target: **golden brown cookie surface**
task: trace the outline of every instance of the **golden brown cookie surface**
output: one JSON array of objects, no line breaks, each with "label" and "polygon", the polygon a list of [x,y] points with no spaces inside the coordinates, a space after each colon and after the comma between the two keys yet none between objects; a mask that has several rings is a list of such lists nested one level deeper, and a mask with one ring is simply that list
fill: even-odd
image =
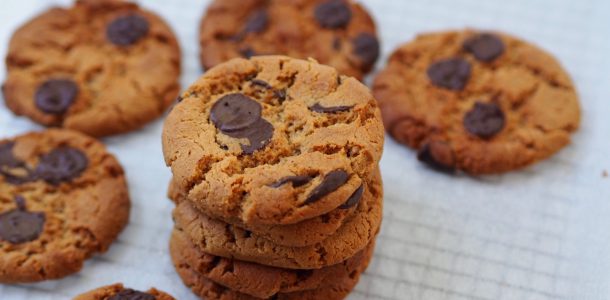
[{"label": "golden brown cookie surface", "polygon": [[127,223],[130,209],[129,195],[122,167],[100,142],[77,132],[54,129],[38,133],[30,133],[8,140],[0,140],[0,282],[9,283],[35,282],[44,280],[61,278],[81,270],[84,260],[96,253],[106,251]]},{"label": "golden brown cookie surface", "polygon": [[7,77],[3,89],[6,104],[16,114],[26,116],[42,125],[63,127],[83,132],[93,136],[103,136],[131,131],[140,127],[161,115],[177,96],[179,89],[178,79],[180,71],[180,51],[173,33],[166,23],[156,15],[140,8],[134,4],[118,0],[83,0],[68,8],[53,8],[32,19],[16,31],[11,39],[6,59],[7,67]]},{"label": "golden brown cookie surface", "polygon": [[211,4],[200,26],[201,59],[203,66],[207,69],[233,58],[242,57],[248,58],[254,55],[284,55],[305,59],[311,57],[322,63],[337,68],[340,73],[360,79],[371,70],[379,55],[379,47],[374,23],[366,10],[355,1],[348,0],[218,0]]},{"label": "golden brown cookie surface", "polygon": [[544,51],[520,39],[501,33],[490,33],[467,30],[425,34],[402,46],[393,53],[385,70],[380,73],[374,83],[374,94],[379,102],[386,130],[398,141],[419,150],[419,159],[443,170],[459,169],[474,174],[503,172],[526,166],[551,155],[569,143],[571,133],[578,128],[580,120],[580,108],[574,85],[557,60]]}]

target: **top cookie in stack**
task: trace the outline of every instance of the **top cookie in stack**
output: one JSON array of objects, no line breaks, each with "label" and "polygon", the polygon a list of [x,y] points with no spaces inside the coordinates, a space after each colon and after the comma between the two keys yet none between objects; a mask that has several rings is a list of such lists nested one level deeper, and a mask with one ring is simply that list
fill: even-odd
[{"label": "top cookie in stack", "polygon": [[335,69],[310,62],[276,56],[254,58],[250,60],[236,59],[209,71],[183,94],[183,101],[175,107],[166,120],[163,136],[163,147],[166,163],[170,166],[179,189],[187,191],[193,204],[211,216],[227,221],[257,225],[290,224],[328,213],[339,206],[363,185],[377,167],[383,148],[383,127],[377,105],[367,88],[355,79],[338,75]]},{"label": "top cookie in stack", "polygon": [[[185,257],[183,246],[176,246],[175,239],[187,239],[192,252],[251,263],[258,272],[284,273],[291,269],[307,270],[324,269],[340,264],[354,264],[353,258],[372,246],[381,221],[382,191],[378,165],[383,148],[383,127],[378,107],[369,90],[356,79],[338,74],[335,69],[317,63],[280,56],[260,56],[249,59],[235,59],[211,69],[185,92],[166,120],[163,135],[163,150],[166,162],[171,168],[174,177],[170,186],[170,198],[178,204],[173,214],[176,225],[172,246],[172,256],[181,276],[192,287],[199,286],[198,294],[209,297],[210,287],[218,284],[232,291],[252,295],[255,287],[249,286],[240,288],[214,279],[209,268],[202,268],[193,275],[183,269],[186,264],[196,270],[201,263]],[[350,291],[369,259],[359,259],[348,280],[337,279],[331,286],[307,286],[316,295],[331,293],[327,289]],[[282,292],[303,292],[305,288],[298,289]]]}]

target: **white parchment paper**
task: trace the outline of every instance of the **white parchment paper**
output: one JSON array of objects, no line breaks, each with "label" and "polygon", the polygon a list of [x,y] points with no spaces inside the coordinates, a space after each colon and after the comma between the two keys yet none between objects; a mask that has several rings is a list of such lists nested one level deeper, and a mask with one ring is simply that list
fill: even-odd
[{"label": "white parchment paper", "polygon": [[[362,0],[377,20],[383,44],[383,56],[376,69],[383,67],[386,57],[397,45],[409,41],[419,32],[468,27],[502,30],[532,41],[555,54],[575,79],[582,100],[583,118],[581,130],[574,136],[573,144],[552,158],[527,169],[503,175],[474,178],[464,176],[452,177],[427,170],[414,159],[414,153],[388,138],[381,166],[385,184],[385,218],[374,261],[349,299],[468,299],[481,300],[504,299],[610,299],[610,177],[601,176],[605,169],[610,173],[610,0],[514,0],[508,1],[450,0]],[[68,299],[82,292],[110,283],[121,282],[133,288],[144,289],[153,286],[171,293],[178,299],[196,299],[175,274],[168,253],[167,245],[172,224],[170,213],[172,206],[165,196],[170,173],[163,163],[160,144],[161,119],[140,131],[103,140],[126,168],[133,205],[130,224],[108,252],[89,261],[80,273],[61,280],[30,285],[0,285],[0,300],[51,299]],[[182,83],[184,88],[201,74],[198,59],[197,29],[200,18],[209,0],[146,0],[139,3],[165,17],[179,36],[183,53]],[[4,58],[9,37],[18,25],[49,6],[69,4],[69,0],[1,0],[0,5],[0,56]],[[26,119],[13,116],[0,100],[0,139],[40,128]],[[4,81],[5,71],[1,68],[0,80]]]}]

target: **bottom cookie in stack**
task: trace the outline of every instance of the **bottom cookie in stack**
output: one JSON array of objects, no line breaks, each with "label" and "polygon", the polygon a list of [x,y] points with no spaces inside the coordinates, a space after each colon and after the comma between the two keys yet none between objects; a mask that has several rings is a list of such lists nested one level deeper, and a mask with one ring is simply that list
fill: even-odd
[{"label": "bottom cookie in stack", "polygon": [[362,250],[352,257],[341,263],[334,265],[313,270],[302,270],[286,269],[226,258],[205,253],[192,243],[184,232],[177,228],[173,232],[170,244],[170,250],[173,262],[179,275],[187,286],[196,294],[204,299],[220,299],[224,300],[241,299],[344,299],[357,283],[360,275],[366,268],[372,256],[374,247],[374,239]]}]

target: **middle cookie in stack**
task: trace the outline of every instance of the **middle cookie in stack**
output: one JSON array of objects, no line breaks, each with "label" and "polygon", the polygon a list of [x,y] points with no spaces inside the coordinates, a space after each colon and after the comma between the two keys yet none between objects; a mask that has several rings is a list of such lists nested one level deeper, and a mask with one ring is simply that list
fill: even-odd
[{"label": "middle cookie in stack", "polygon": [[280,56],[232,60],[213,68],[187,90],[166,120],[163,135],[164,156],[174,175],[170,188],[170,198],[177,203],[174,213],[175,227],[171,244],[172,257],[182,279],[198,295],[209,299],[226,298],[266,298],[274,296],[283,299],[342,299],[353,287],[368,264],[382,217],[382,187],[378,167],[383,145],[383,127],[377,105],[367,88],[355,79],[340,75],[332,68],[309,61],[298,60]]}]

